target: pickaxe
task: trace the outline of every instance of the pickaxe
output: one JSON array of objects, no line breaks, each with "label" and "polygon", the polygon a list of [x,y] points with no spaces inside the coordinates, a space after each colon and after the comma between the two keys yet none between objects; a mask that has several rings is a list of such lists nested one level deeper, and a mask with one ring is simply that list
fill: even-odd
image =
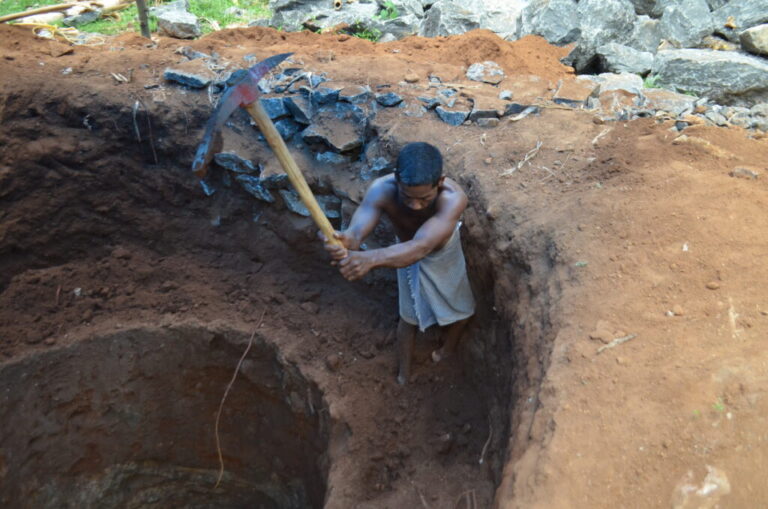
[{"label": "pickaxe", "polygon": [[257,85],[259,81],[271,69],[293,54],[285,53],[272,56],[252,66],[244,77],[230,87],[223,95],[212,116],[207,123],[202,141],[198,148],[192,167],[193,172],[200,178],[204,177],[213,155],[221,144],[221,129],[228,118],[238,107],[244,107],[257,124],[268,143],[277,156],[290,181],[318,227],[329,242],[336,245],[341,245],[340,241],[334,237],[334,229],[320,207],[305,179],[279,133],[258,99],[261,93]]}]

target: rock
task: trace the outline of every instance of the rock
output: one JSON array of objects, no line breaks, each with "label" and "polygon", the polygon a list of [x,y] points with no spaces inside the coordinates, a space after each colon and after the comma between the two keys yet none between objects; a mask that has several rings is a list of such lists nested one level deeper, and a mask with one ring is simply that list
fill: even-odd
[{"label": "rock", "polygon": [[406,116],[416,118],[420,118],[424,116],[428,110],[423,106],[415,102],[409,102],[405,107],[402,113]]},{"label": "rock", "polygon": [[102,14],[102,10],[98,8],[92,8],[88,7],[77,14],[68,16],[62,20],[62,24],[66,26],[71,26],[75,27],[93,22],[99,19]]},{"label": "rock", "polygon": [[[212,58],[208,54],[197,51],[193,49],[189,46],[183,46],[174,51],[174,53],[181,54],[189,60],[193,60],[201,58]],[[242,69],[241,68],[239,71],[248,72]],[[231,83],[227,83],[228,85]]]},{"label": "rock", "polygon": [[225,15],[237,18],[246,18],[248,15],[247,11],[241,8],[235,7],[237,6],[232,6],[223,11]]},{"label": "rock", "polygon": [[275,120],[289,115],[289,112],[285,104],[282,96],[270,96],[264,97],[264,96],[260,98],[260,102],[267,113],[270,119]]},{"label": "rock", "polygon": [[514,102],[506,105],[504,112],[502,116],[518,115],[530,108],[531,106],[524,104]]},{"label": "rock", "polygon": [[442,100],[437,97],[431,97],[419,96],[418,98],[424,105],[427,110],[433,109],[438,105],[442,104]]},{"label": "rock", "polygon": [[623,91],[632,94],[639,95],[643,87],[643,79],[639,76],[632,73],[623,72],[621,73],[603,73],[596,76],[590,76],[589,78],[594,79],[599,85],[599,89],[593,93],[593,96],[611,91]]},{"label": "rock", "polygon": [[163,75],[164,79],[168,81],[173,81],[192,88],[205,88],[216,78],[215,74],[208,68],[202,60],[194,60],[192,61],[186,61],[165,69]]},{"label": "rock", "polygon": [[304,127],[295,121],[291,118],[285,118],[279,120],[275,122],[275,126],[281,136],[285,141],[289,140],[298,132]]},{"label": "rock", "polygon": [[523,10],[521,14],[521,21],[520,36],[531,34],[542,36],[549,42],[556,45],[566,45],[576,41],[581,33],[579,18],[577,12],[578,6],[576,0],[540,0],[530,2]]},{"label": "rock", "polygon": [[755,171],[755,170],[743,167],[737,167],[732,171],[730,172],[730,176],[740,178],[754,180],[759,177],[759,172]]},{"label": "rock", "polygon": [[500,38],[507,40],[514,40],[518,38],[520,33],[522,14],[524,9],[531,0],[459,0],[458,4],[464,4],[466,9],[480,14],[479,24],[481,28],[490,30],[498,34]]},{"label": "rock", "polygon": [[768,24],[763,24],[747,29],[740,34],[740,42],[744,49],[752,53],[759,55],[768,55]]},{"label": "rock", "polygon": [[497,118],[479,118],[477,121],[477,125],[480,127],[486,128],[490,128],[497,127],[501,121]]},{"label": "rock", "polygon": [[720,506],[720,500],[731,492],[731,487],[726,472],[706,464],[707,474],[698,484],[694,480],[694,475],[691,469],[679,480],[674,489],[670,503],[672,509],[716,508]]},{"label": "rock", "polygon": [[283,174],[274,174],[260,179],[261,185],[265,188],[271,190],[287,189],[290,184],[287,174],[281,173]]},{"label": "rock", "polygon": [[377,102],[383,106],[387,107],[391,107],[400,104],[403,100],[401,96],[391,91],[386,93],[379,93],[375,94],[375,98]]},{"label": "rock", "polygon": [[274,203],[275,199],[269,191],[265,187],[260,178],[249,175],[237,175],[234,179],[240,183],[244,190],[259,200],[268,203]]},{"label": "rock", "polygon": [[475,103],[469,115],[469,120],[476,122],[481,119],[498,118],[504,113],[504,108],[500,109],[495,108],[486,106],[484,107]]},{"label": "rock", "polygon": [[50,336],[44,340],[44,344],[51,346],[55,344],[57,340],[56,339],[54,336]]},{"label": "rock", "polygon": [[222,152],[214,155],[214,162],[224,168],[237,173],[254,174],[257,176],[261,173],[261,167],[255,165],[249,160],[243,158],[233,152]]},{"label": "rock", "polygon": [[688,47],[699,43],[704,36],[713,32],[714,24],[706,0],[681,0],[665,7],[659,26],[662,38],[679,47]]},{"label": "rock", "polygon": [[414,72],[409,72],[404,76],[404,80],[408,83],[415,83],[419,81],[419,75]]},{"label": "rock", "polygon": [[740,0],[729,2],[712,12],[712,15],[716,32],[725,36],[733,42],[739,42],[739,34],[744,30],[764,23],[768,23],[768,10],[766,7],[765,0]]},{"label": "rock", "polygon": [[603,68],[610,72],[619,73],[631,73],[645,75],[651,70],[654,58],[652,53],[637,50],[628,46],[616,43],[607,43],[597,48],[596,53],[600,59]]},{"label": "rock", "polygon": [[292,114],[295,121],[302,124],[310,124],[314,114],[312,106],[308,99],[300,95],[292,95],[284,97],[284,101],[285,105],[290,113]]},{"label": "rock", "polygon": [[720,288],[720,284],[718,282],[714,281],[711,281],[706,284],[706,288],[712,290],[716,290]]},{"label": "rock", "polygon": [[437,92],[436,99],[443,105],[449,108],[453,107],[458,99],[458,93],[455,89],[448,88],[442,89]]},{"label": "rock", "polygon": [[676,316],[683,316],[684,312],[683,308],[679,304],[675,304],[671,309],[672,313]]},{"label": "rock", "polygon": [[419,28],[418,35],[425,37],[434,37],[451,35],[464,33],[474,29],[480,28],[480,20],[479,15],[469,10],[466,6],[451,0],[437,0],[426,13],[422,23]]},{"label": "rock", "polygon": [[393,40],[397,40],[417,33],[424,14],[417,15],[412,13],[406,13],[394,19],[375,19],[370,21],[371,27],[380,31],[384,35],[376,42],[389,42]]},{"label": "rock", "polygon": [[665,50],[657,52],[652,72],[658,76],[658,83],[709,98],[721,104],[750,104],[768,101],[768,64],[760,57],[735,53],[693,49],[683,49],[679,50]]},{"label": "rock", "polygon": [[495,85],[501,82],[506,77],[502,68],[496,63],[492,61],[484,61],[486,62],[472,64],[468,69],[466,73],[467,78],[471,80],[483,82]]},{"label": "rock", "polygon": [[507,101],[511,101],[513,99],[513,95],[512,91],[508,90],[502,90],[499,94],[499,99]]},{"label": "rock", "polygon": [[343,85],[329,82],[325,82],[315,87],[310,94],[311,102],[317,107],[336,102],[339,98],[339,93],[344,87]]},{"label": "rock", "polygon": [[315,0],[271,0],[268,5],[273,15],[270,21],[270,26],[279,27],[287,31],[298,31],[308,27],[314,30],[328,29],[341,24],[353,25],[361,20],[372,20],[379,10],[378,5],[374,2],[358,2],[350,3],[344,2],[344,8],[337,10],[332,9],[331,2],[319,2]]},{"label": "rock", "polygon": [[361,176],[363,180],[369,180],[383,176],[391,172],[394,168],[394,164],[384,157],[377,157],[370,162],[369,166],[365,167],[361,170]]},{"label": "rock", "polygon": [[639,105],[652,110],[666,111],[676,117],[682,115],[684,112],[693,110],[696,98],[691,96],[663,89],[642,89],[639,99]]},{"label": "rock", "polygon": [[714,110],[709,110],[705,113],[704,117],[714,124],[718,126],[726,126],[729,124],[725,116],[719,112]]},{"label": "rock", "polygon": [[606,344],[610,342],[614,338],[612,326],[607,322],[603,320],[599,320],[596,325],[594,330],[588,334],[590,339],[599,341]]},{"label": "rock", "polygon": [[580,21],[581,36],[575,47],[563,61],[567,65],[571,65],[579,72],[583,71],[592,65],[596,57],[596,48],[610,42],[625,43],[631,34],[635,17],[634,8],[627,0],[583,0],[578,3],[578,17]]},{"label": "rock", "polygon": [[[298,215],[306,217],[310,217],[310,213],[301,201],[297,193],[292,190],[282,189],[278,191],[287,207],[292,212]],[[341,201],[338,197],[331,195],[317,195],[316,199],[324,214],[330,219],[336,219],[340,218],[340,213]]]},{"label": "rock", "polygon": [[740,49],[738,45],[730,42],[726,40],[719,37],[709,35],[704,37],[703,37],[701,41],[697,46],[702,49],[711,49],[719,51],[736,51]]},{"label": "rock", "polygon": [[393,42],[397,40],[399,39],[394,35],[390,33],[385,33],[375,42],[380,43]]},{"label": "rock", "polygon": [[339,119],[327,112],[318,114],[314,122],[302,132],[302,138],[307,143],[321,143],[331,148],[335,151],[339,153],[347,152],[358,148],[363,145],[363,125]]},{"label": "rock", "polygon": [[639,16],[635,22],[631,35],[625,44],[640,51],[655,53],[662,39],[660,24],[660,20],[656,19],[652,19],[647,16]]},{"label": "rock", "polygon": [[596,93],[596,89],[600,86],[597,81],[588,79],[580,79],[572,80],[568,79],[563,82],[553,97],[553,102],[560,104],[565,104],[570,106],[579,107],[585,105],[589,97]]},{"label": "rock", "polygon": [[342,155],[335,152],[329,151],[317,153],[315,157],[318,162],[326,164],[349,164],[349,159]]},{"label": "rock", "polygon": [[371,97],[371,90],[368,86],[353,85],[345,87],[339,91],[338,100],[354,104],[366,103]]},{"label": "rock", "polygon": [[454,109],[442,106],[437,106],[435,110],[439,118],[444,122],[450,125],[455,126],[461,125],[466,120],[470,113],[469,109],[465,107],[458,107]]},{"label": "rock", "polygon": [[177,10],[170,10],[157,15],[158,30],[161,35],[182,39],[192,39],[201,36],[202,34],[197,16],[189,12]]},{"label": "rock", "polygon": [[750,114],[754,115],[759,117],[768,118],[768,103],[759,103],[755,105],[750,109]]},{"label": "rock", "polygon": [[158,16],[167,12],[176,11],[189,11],[190,7],[189,0],[176,0],[174,1],[160,4],[154,7],[149,7],[149,14],[153,16]]},{"label": "rock", "polygon": [[325,363],[328,370],[334,372],[340,367],[341,363],[341,357],[334,353],[327,355]]}]

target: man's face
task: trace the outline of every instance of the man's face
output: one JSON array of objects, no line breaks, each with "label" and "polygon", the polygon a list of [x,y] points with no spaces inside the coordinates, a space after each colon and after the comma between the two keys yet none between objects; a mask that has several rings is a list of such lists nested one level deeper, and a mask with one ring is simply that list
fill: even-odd
[{"label": "man's face", "polygon": [[427,184],[414,186],[408,186],[398,183],[398,191],[400,199],[405,206],[409,209],[416,212],[424,211],[430,208],[436,200],[443,177],[442,176],[436,185]]}]

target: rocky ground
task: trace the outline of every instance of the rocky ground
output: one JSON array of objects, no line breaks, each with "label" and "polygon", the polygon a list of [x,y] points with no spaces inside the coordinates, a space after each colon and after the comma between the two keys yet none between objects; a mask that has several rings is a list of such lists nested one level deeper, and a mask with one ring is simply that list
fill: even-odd
[{"label": "rocky ground", "polygon": [[[126,34],[97,47],[76,47],[35,38],[25,28],[1,28],[0,151],[0,332],[5,396],[0,457],[5,505],[29,506],[51,479],[102,478],[110,465],[163,461],[201,473],[200,483],[212,486],[217,468],[213,428],[218,396],[227,382],[226,370],[213,371],[212,401],[193,417],[200,454],[181,458],[173,443],[149,447],[154,432],[172,437],[183,421],[164,422],[120,455],[107,453],[116,428],[98,427],[106,412],[81,378],[76,404],[62,413],[45,392],[45,360],[37,372],[18,368],[34,358],[70,350],[120,331],[149,330],[159,342],[169,330],[226,330],[235,337],[231,369],[257,324],[260,338],[323,393],[288,397],[292,408],[318,410],[328,445],[316,467],[326,476],[325,507],[757,507],[768,504],[768,456],[765,331],[768,320],[765,259],[768,141],[763,133],[727,123],[721,128],[658,108],[639,118],[617,116],[612,99],[597,111],[554,99],[576,81],[571,69],[558,62],[567,52],[533,36],[509,43],[484,30],[447,38],[411,38],[379,45],[340,34],[283,33],[264,28],[226,30],[187,44],[163,38],[154,43]],[[225,169],[217,193],[209,197],[188,170],[217,88],[194,90],[163,79],[166,68],[189,64],[189,50],[206,54],[215,80],[252,58],[293,51],[291,66],[344,87],[369,87],[372,94],[398,93],[404,107],[368,104],[361,130],[346,135],[354,147],[332,137],[347,125],[320,115],[323,137],[293,137],[289,144],[317,194],[330,197],[342,223],[361,195],[379,157],[390,162],[399,146],[418,139],[436,144],[446,156],[447,172],[467,189],[472,203],[464,218],[464,243],[479,308],[477,317],[453,362],[434,366],[427,360],[436,332],[421,341],[415,379],[405,388],[394,385],[392,331],[396,318],[393,276],[386,272],[353,286],[328,267],[308,219],[291,211],[289,195],[270,188],[274,203],[259,201]],[[245,118],[237,116],[225,132],[224,149],[261,166],[262,177],[281,173],[273,155]],[[248,386],[235,384],[223,430],[225,458],[233,475],[248,475],[248,464],[237,460],[237,449],[264,438],[261,434],[233,437],[249,404]],[[488,103],[497,121],[450,125],[421,98],[454,89],[454,110]],[[91,433],[57,471],[40,446],[55,420],[71,445]],[[505,77],[496,85],[466,79],[467,67],[490,59],[500,65]],[[148,376],[147,395],[175,378]],[[284,464],[271,473],[275,485],[292,475]],[[141,407],[148,415],[163,406],[146,396]],[[172,385],[182,403],[198,391]],[[387,242],[385,228],[375,241]]]}]

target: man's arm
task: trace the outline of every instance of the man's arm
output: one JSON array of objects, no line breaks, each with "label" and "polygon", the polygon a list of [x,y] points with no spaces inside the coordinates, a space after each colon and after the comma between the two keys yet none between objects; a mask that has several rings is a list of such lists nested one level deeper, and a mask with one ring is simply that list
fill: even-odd
[{"label": "man's arm", "polygon": [[402,268],[410,265],[423,258],[445,243],[452,234],[461,215],[465,209],[468,201],[466,195],[460,188],[455,188],[438,206],[438,212],[418,229],[413,239],[384,248],[368,251],[350,251],[347,257],[339,262],[341,273],[347,280],[355,280],[362,277],[371,270],[378,267]]},{"label": "man's arm", "polygon": [[387,184],[381,178],[374,181],[366,192],[361,204],[354,213],[347,229],[343,232],[336,232],[335,237],[340,240],[344,247],[334,246],[326,242],[325,249],[330,253],[333,260],[338,261],[346,257],[349,250],[359,250],[361,244],[373,230],[381,217],[384,202],[387,196],[388,188]]}]

